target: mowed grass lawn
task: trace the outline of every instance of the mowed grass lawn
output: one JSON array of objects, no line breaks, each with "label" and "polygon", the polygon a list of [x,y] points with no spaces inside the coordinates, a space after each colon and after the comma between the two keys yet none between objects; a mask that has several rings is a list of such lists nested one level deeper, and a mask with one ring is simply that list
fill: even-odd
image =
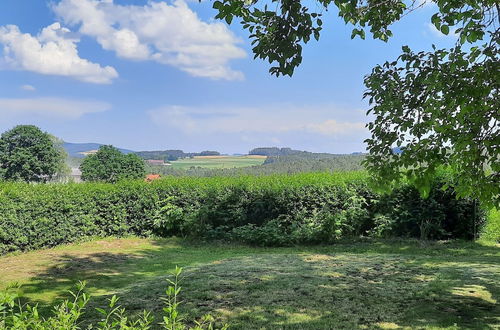
[{"label": "mowed grass lawn", "polygon": [[500,327],[500,246],[469,242],[423,243],[415,241],[371,241],[344,243],[328,246],[277,248],[258,248],[242,246],[194,243],[178,239],[106,239],[21,254],[0,257],[0,287],[5,287],[16,280],[29,301],[44,304],[60,301],[78,280],[87,280],[87,291],[93,297],[86,314],[87,321],[98,317],[93,308],[105,304],[105,299],[115,294],[121,297],[120,303],[134,314],[147,308],[160,315],[167,276],[178,265],[184,267],[182,310],[187,317],[199,317],[208,312],[217,317],[218,321],[228,323],[232,329],[397,329],[404,328],[439,329],[492,329]]},{"label": "mowed grass lawn", "polygon": [[176,161],[171,162],[173,168],[181,169],[185,169],[189,168],[193,166],[197,167],[210,168],[216,169],[217,168],[226,168],[245,167],[258,165],[262,165],[266,158],[265,156],[248,155],[246,156],[198,156],[191,158],[180,159]]}]

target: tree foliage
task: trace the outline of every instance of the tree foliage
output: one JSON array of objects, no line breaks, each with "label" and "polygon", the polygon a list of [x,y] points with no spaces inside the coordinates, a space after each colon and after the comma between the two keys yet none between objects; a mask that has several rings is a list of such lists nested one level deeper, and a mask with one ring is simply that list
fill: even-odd
[{"label": "tree foliage", "polygon": [[110,145],[106,145],[100,147],[96,153],[85,158],[80,166],[80,169],[82,173],[82,179],[85,181],[93,181],[116,182],[122,179],[134,179],[143,178],[145,175],[145,165],[143,160],[138,156],[134,154],[123,154],[116,148]]},{"label": "tree foliage", "polygon": [[32,125],[18,125],[12,129],[3,133],[0,138],[0,179],[8,180],[32,182],[45,182],[50,180],[64,169],[65,152],[58,145],[56,138]]},{"label": "tree foliage", "polygon": [[280,147],[259,147],[253,149],[249,151],[249,155],[273,156],[283,156],[294,155],[309,154],[309,153],[305,151],[295,150],[288,147],[278,148]]},{"label": "tree foliage", "polygon": [[[434,49],[430,52],[415,52],[404,46],[402,54],[397,60],[376,66],[365,79],[367,90],[365,94],[370,103],[369,111],[375,115],[375,120],[368,125],[373,137],[366,141],[371,156],[367,158],[366,165],[379,183],[389,183],[404,177],[409,177],[424,194],[429,191],[429,183],[438,166],[449,166],[455,170],[458,178],[456,189],[461,196],[471,196],[493,205],[499,205],[500,187],[499,141],[500,101],[499,91],[500,75],[498,46],[500,42],[500,6],[497,0],[434,0],[437,10],[430,21],[442,34],[456,33],[457,45],[451,49]],[[353,26],[351,38],[357,37],[365,38],[367,31],[376,39],[386,41],[392,36],[391,25],[419,7],[425,5],[425,1],[403,0],[315,0],[311,9],[307,7],[307,2],[291,0],[217,0],[212,6],[219,11],[217,17],[231,23],[234,17],[240,18],[242,26],[249,31],[255,56],[273,63],[270,72],[275,75],[291,75],[302,60],[302,46],[313,37],[318,40],[322,29],[322,13],[334,6],[345,23]],[[396,154],[391,151],[396,146],[405,148],[403,154]]]},{"label": "tree foliage", "polygon": [[[428,192],[430,180],[440,165],[452,168],[456,177],[455,190],[462,196],[471,196],[498,205],[500,196],[500,159],[499,155],[500,141],[500,97],[499,93],[500,81],[500,68],[498,59],[491,55],[498,54],[498,45],[492,42],[484,48],[474,47],[468,54],[457,47],[451,50],[440,49],[433,52],[414,53],[407,46],[398,60],[375,68],[365,80],[368,90],[365,95],[370,98],[371,110],[376,119],[368,125],[373,135],[367,142],[370,154],[367,158],[366,167],[373,173],[380,183],[396,181],[405,176],[415,183],[424,193]],[[403,152],[399,154],[392,153],[392,145],[403,146]]]}]

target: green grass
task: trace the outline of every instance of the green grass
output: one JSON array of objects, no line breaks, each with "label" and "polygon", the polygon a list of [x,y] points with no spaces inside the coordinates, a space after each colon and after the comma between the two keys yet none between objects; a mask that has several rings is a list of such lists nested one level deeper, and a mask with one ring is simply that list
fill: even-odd
[{"label": "green grass", "polygon": [[187,169],[193,166],[198,167],[215,169],[226,168],[245,167],[257,165],[262,165],[266,158],[258,158],[246,156],[226,156],[224,157],[214,157],[192,158],[180,159],[176,161],[171,162],[173,168],[178,169]]},{"label": "green grass", "polygon": [[126,239],[107,239],[22,254],[0,257],[0,287],[5,287],[9,282],[18,281],[29,301],[45,304],[60,300],[77,280],[88,280],[88,293],[94,297],[86,315],[88,320],[97,317],[92,308],[103,304],[107,296],[115,294],[121,297],[121,303],[132,312],[149,309],[159,313],[168,274],[177,265],[184,267],[183,302],[182,311],[191,317],[198,317],[210,311],[220,322],[228,322],[232,329],[348,329],[363,328],[482,329],[497,328],[500,324],[500,246],[469,242],[423,243],[415,241],[366,241],[341,243],[331,246],[276,248],[256,248],[232,245],[198,244],[178,239],[165,239],[161,240],[130,238]]}]

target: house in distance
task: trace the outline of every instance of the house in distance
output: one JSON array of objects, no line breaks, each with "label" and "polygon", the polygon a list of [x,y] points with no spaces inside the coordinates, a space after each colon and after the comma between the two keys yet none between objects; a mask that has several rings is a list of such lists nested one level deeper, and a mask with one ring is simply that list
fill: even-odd
[{"label": "house in distance", "polygon": [[167,163],[163,160],[146,160],[147,164],[157,166],[163,166],[172,165],[168,163]]}]

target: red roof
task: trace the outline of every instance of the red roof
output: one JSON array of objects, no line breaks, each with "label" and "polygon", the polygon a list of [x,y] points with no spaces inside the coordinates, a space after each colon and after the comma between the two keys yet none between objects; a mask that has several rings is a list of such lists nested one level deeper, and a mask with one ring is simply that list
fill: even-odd
[{"label": "red roof", "polygon": [[145,181],[150,182],[154,180],[160,179],[162,177],[158,174],[148,174],[145,179]]}]

